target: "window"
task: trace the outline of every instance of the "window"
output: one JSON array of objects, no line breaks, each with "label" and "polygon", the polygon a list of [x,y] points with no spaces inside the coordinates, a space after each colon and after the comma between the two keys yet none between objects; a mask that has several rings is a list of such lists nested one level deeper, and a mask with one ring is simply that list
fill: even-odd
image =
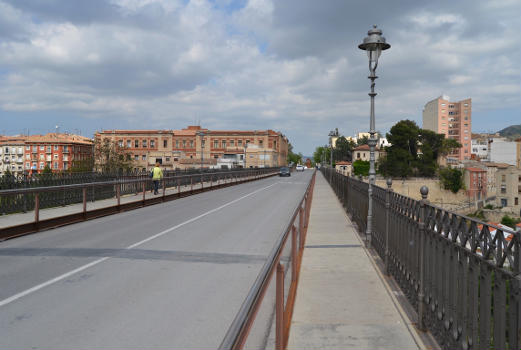
[{"label": "window", "polygon": [[[32,152],[37,152],[37,146],[32,146]],[[57,146],[55,144],[55,150]],[[7,149],[6,152],[8,152]]]},{"label": "window", "polygon": [[468,103],[465,103],[464,106],[467,107],[468,107]]},{"label": "window", "polygon": [[[119,140],[118,143],[118,145],[121,149],[123,146],[123,140]],[[65,152],[65,149],[64,150]]]},{"label": "window", "polygon": [[222,148],[226,148],[227,143],[226,140],[222,140]]},{"label": "window", "polygon": [[55,153],[54,155],[54,159],[57,160],[58,158],[58,154]]},{"label": "window", "polygon": [[446,106],[446,104],[444,103],[442,103],[441,106]]},{"label": "window", "polygon": [[194,148],[194,141],[192,140],[190,140],[190,148]]},{"label": "window", "polygon": [[134,158],[136,161],[139,160],[139,155],[135,155]]},{"label": "window", "polygon": [[501,175],[501,180],[502,182],[506,182],[506,175]]},{"label": "window", "polygon": [[58,169],[58,162],[54,162],[53,167],[54,169]]},{"label": "window", "polygon": [[49,153],[51,152],[51,146],[47,146],[46,152]]},{"label": "window", "polygon": [[155,140],[151,140],[150,143],[150,147],[153,148],[155,147]]},{"label": "window", "polygon": [[179,148],[179,140],[176,140],[175,146],[176,144],[176,146],[174,147]]},{"label": "window", "polygon": [[277,148],[277,141],[273,141],[274,148]]},{"label": "window", "polygon": [[30,160],[30,155],[28,154],[26,154],[26,159],[29,160]]},{"label": "window", "polygon": [[169,157],[167,157],[165,158],[166,162],[170,162],[171,158]]},{"label": "window", "polygon": [[30,164],[31,163],[27,162],[25,164],[26,169],[30,169]]},{"label": "window", "polygon": [[514,203],[515,206],[519,205],[518,197],[515,197],[515,201],[514,199],[515,205]]},{"label": "window", "polygon": [[39,165],[39,169],[44,169],[45,165],[44,167],[44,162],[40,162]]},{"label": "window", "polygon": [[44,145],[40,145],[39,149],[40,147],[40,151],[44,151],[45,147]]},{"label": "window", "polygon": [[30,151],[30,146],[28,145],[26,145],[25,148],[27,151]]},{"label": "window", "polygon": [[230,140],[230,146],[233,147],[235,146],[235,140]]},{"label": "window", "polygon": [[163,147],[166,148],[168,147],[168,140],[163,140]]},{"label": "window", "polygon": [[241,147],[242,145],[242,140],[238,140],[238,146]]},{"label": "window", "polygon": [[126,146],[127,148],[131,148],[131,140],[127,140],[126,142]]},{"label": "window", "polygon": [[142,146],[143,148],[147,148],[147,140],[142,140]]},{"label": "window", "polygon": [[506,193],[506,185],[502,184],[504,185],[501,185],[501,193],[504,194]]},{"label": "window", "polygon": [[182,147],[185,148],[186,148],[186,140],[182,140]]},{"label": "window", "polygon": [[218,154],[214,155],[214,159],[218,159],[220,157],[217,155]]},{"label": "window", "polygon": [[139,148],[139,140],[135,140],[134,142],[134,146],[135,148]]},{"label": "window", "polygon": [[40,160],[44,160],[44,154],[40,154],[39,157]]},{"label": "window", "polygon": [[142,155],[142,160],[146,160],[146,155]]},{"label": "window", "polygon": [[174,160],[176,163],[178,160],[178,158],[175,157]]},{"label": "window", "polygon": [[68,164],[67,163],[63,163],[63,170],[67,170],[68,168]]},{"label": "window", "polygon": [[218,140],[214,140],[214,148],[218,148]]}]

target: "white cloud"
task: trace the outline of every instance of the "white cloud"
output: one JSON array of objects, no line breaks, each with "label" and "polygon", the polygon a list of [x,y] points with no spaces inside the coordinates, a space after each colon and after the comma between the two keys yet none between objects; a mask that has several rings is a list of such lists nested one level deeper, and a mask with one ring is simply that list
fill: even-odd
[{"label": "white cloud", "polygon": [[[89,21],[65,13],[55,17],[0,0],[0,9],[6,9],[15,20],[8,21],[0,10],[0,28],[15,28],[17,20],[24,22],[24,37],[0,36],[0,109],[4,111],[55,111],[77,115],[88,120],[106,121],[108,116],[113,123],[139,128],[179,128],[198,119],[209,128],[273,128],[288,133],[297,149],[309,154],[316,145],[324,143],[329,130],[336,127],[348,135],[367,129],[369,105],[366,56],[356,47],[375,19],[366,16],[364,11],[341,1],[326,6],[312,1],[281,2],[250,0],[240,9],[224,10],[218,6],[231,7],[233,2],[146,0],[110,0],[116,11],[109,16],[89,12]],[[419,118],[425,102],[443,93],[459,98],[473,97],[474,110],[492,108],[519,108],[519,40],[513,42],[520,20],[514,14],[520,6],[515,2],[506,7],[476,7],[469,13],[446,3],[436,13],[415,1],[401,8],[383,3],[379,22],[392,47],[382,55],[378,70],[377,91],[377,128],[384,131],[401,118]],[[499,24],[480,31],[482,21],[488,20]]]}]

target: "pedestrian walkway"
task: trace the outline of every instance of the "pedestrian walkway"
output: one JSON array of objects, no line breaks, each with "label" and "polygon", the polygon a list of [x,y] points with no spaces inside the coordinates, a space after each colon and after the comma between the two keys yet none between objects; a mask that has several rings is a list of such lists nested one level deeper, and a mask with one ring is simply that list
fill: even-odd
[{"label": "pedestrian walkway", "polygon": [[[83,211],[83,203],[70,204],[70,205],[41,209],[39,212],[39,219],[42,220],[60,217],[71,214],[80,213]],[[165,190],[165,195],[170,195],[179,193],[184,194],[199,190],[202,188],[209,188],[228,183],[233,183],[237,181],[235,178],[230,178],[226,179],[221,179],[216,182],[212,182],[206,181],[202,184],[198,182],[192,185],[184,185],[172,187]],[[34,210],[23,213],[19,213],[4,215],[0,215],[0,230],[4,228],[25,224],[33,222],[35,217]],[[100,200],[92,202],[87,202],[87,211],[104,208],[116,205],[117,201],[116,197]],[[138,202],[143,200],[143,193],[139,192],[135,194],[123,195],[120,199],[120,203],[124,204],[132,202]],[[145,199],[148,199],[164,195],[161,188],[160,195],[155,195],[150,191],[145,191]],[[240,181],[249,180],[254,177],[250,176],[238,180]],[[264,175],[257,178],[267,177]]]},{"label": "pedestrian walkway", "polygon": [[288,343],[288,349],[403,349],[422,349],[426,348],[407,317],[369,256],[361,240],[334,193],[321,173],[317,173],[308,230]]}]

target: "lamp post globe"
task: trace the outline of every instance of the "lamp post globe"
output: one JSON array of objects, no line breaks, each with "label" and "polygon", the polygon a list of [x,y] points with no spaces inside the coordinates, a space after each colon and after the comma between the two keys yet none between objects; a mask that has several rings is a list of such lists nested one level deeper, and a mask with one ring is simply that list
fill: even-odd
[{"label": "lamp post globe", "polygon": [[375,178],[376,174],[375,169],[375,148],[377,143],[375,125],[374,100],[376,94],[374,89],[375,87],[375,81],[377,78],[375,72],[378,65],[378,60],[382,52],[390,48],[390,46],[382,35],[382,30],[375,25],[368,32],[368,36],[364,38],[363,43],[357,46],[362,50],[366,50],[369,62],[369,68],[370,74],[368,78],[371,80],[371,90],[369,94],[370,98],[370,136],[368,142],[370,150],[370,167],[369,172],[368,201],[368,211],[366,233],[366,244],[370,245],[371,244],[373,208],[372,191],[372,187],[375,182]]}]

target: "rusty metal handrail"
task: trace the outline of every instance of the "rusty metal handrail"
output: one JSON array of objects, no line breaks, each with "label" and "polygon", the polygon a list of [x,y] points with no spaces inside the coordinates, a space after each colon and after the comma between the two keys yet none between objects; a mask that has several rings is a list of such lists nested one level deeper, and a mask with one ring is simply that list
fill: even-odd
[{"label": "rusty metal handrail", "polygon": [[[34,187],[14,189],[10,189],[0,190],[0,195],[10,195],[25,194],[39,192],[50,192],[54,191],[78,189],[89,187],[100,187],[110,185],[138,183],[155,181],[152,178],[144,177],[145,178],[133,179],[115,180],[105,181],[63,185],[40,187]],[[189,178],[198,178],[202,176],[204,177],[214,175],[226,175],[252,173],[256,174],[264,172],[259,169],[249,170],[222,172],[213,172],[197,173],[185,175],[179,175],[167,177],[163,177],[161,181]],[[274,171],[276,170],[270,169],[268,169]]]},{"label": "rusty metal handrail", "polygon": [[[315,170],[302,198],[298,204],[287,226],[283,231],[270,253],[266,262],[236,315],[220,345],[218,350],[242,349],[245,343],[259,307],[263,300],[264,295],[269,285],[274,272],[277,271],[276,314],[276,334],[275,349],[285,349],[289,332],[289,322],[291,317],[293,304],[289,305],[285,311],[284,306],[284,277],[283,279],[284,269],[280,261],[281,255],[290,234],[292,234],[292,282],[288,296],[293,294],[293,303],[302,254],[311,204],[313,189],[315,181],[316,172]],[[300,236],[299,247],[296,247],[296,238],[297,230],[294,223],[299,215],[299,232]]]}]

